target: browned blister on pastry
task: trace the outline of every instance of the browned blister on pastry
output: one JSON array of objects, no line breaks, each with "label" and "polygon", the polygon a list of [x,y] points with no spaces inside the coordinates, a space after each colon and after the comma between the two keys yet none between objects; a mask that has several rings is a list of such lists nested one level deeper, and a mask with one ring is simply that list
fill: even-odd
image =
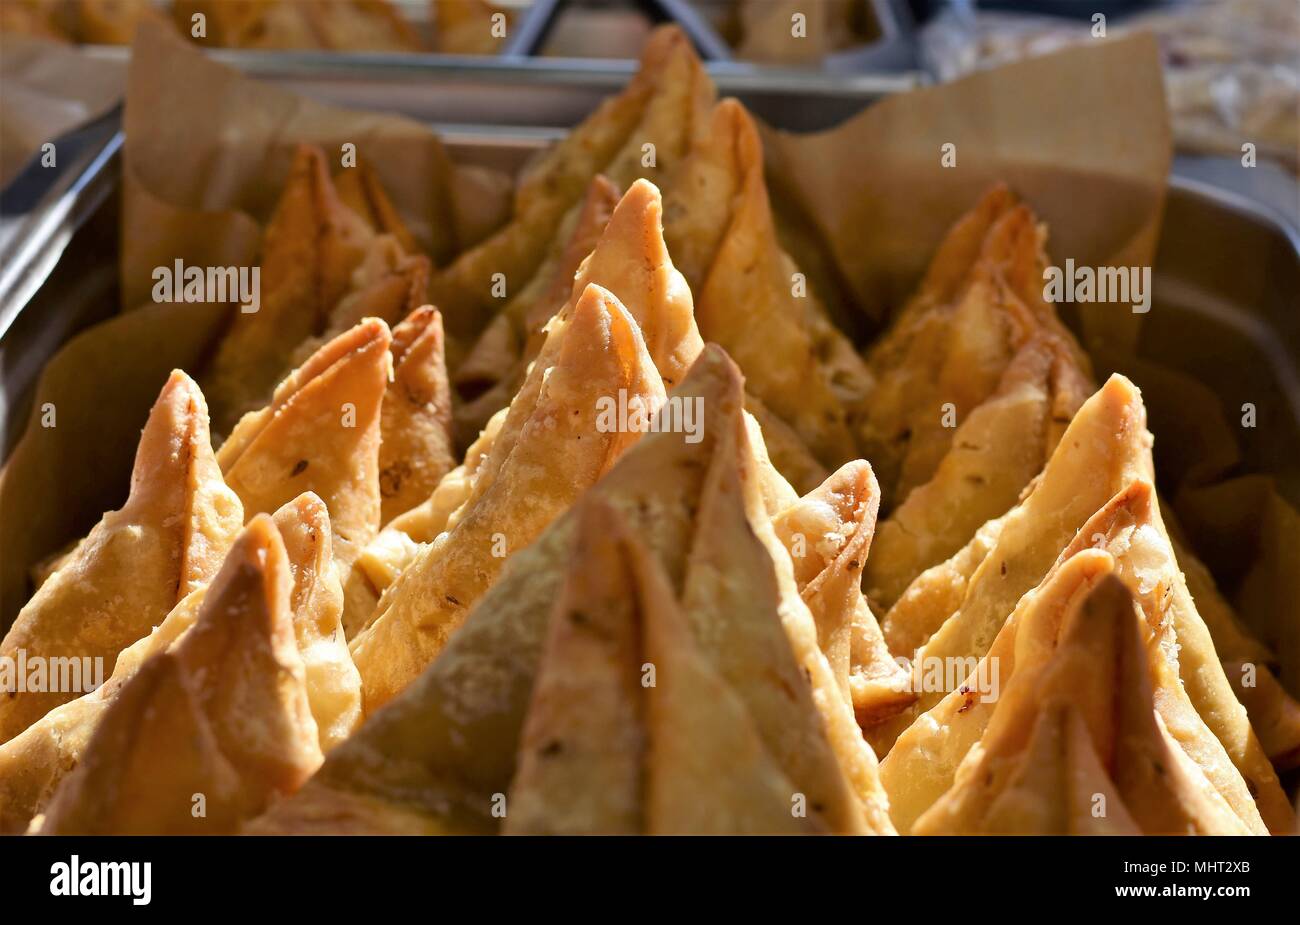
[{"label": "browned blister on pastry", "polygon": [[321,761],[316,727],[309,708],[302,659],[299,655],[290,608],[291,573],[283,542],[269,516],[255,518],[239,537],[204,600],[195,623],[172,650],[150,657],[117,693],[101,719],[75,771],[65,779],[47,809],[39,831],[45,834],[185,834],[234,832],[241,821],[262,811],[274,795],[293,792]]},{"label": "browned blister on pastry", "polygon": [[57,705],[74,699],[111,674],[119,652],[158,625],[177,602],[212,578],[243,520],[240,502],[223,480],[210,445],[206,402],[197,385],[180,371],[172,373],[154,405],[140,439],[131,479],[131,493],[121,509],[108,513],[22,609],[0,646],[5,661],[25,657],[29,671],[0,694],[0,742],[8,741]]}]

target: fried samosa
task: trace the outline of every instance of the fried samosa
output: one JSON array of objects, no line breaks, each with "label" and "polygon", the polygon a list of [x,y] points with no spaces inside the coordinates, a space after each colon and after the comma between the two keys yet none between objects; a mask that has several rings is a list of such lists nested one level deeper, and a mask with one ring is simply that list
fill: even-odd
[{"label": "fried samosa", "polygon": [[1045,438],[1049,452],[1092,385],[1089,361],[1041,294],[1045,232],[1025,205],[1017,205],[1005,187],[996,187],[954,226],[940,246],[919,289],[888,330],[866,354],[873,381],[857,430],[862,447],[879,472],[887,512],[905,501],[914,489],[931,481],[955,444],[955,429],[1004,383],[1009,364],[1032,339],[1050,344],[1057,354],[1051,377],[1051,412]]},{"label": "fried samosa", "polygon": [[634,320],[613,295],[593,284],[585,288],[566,324],[554,331],[555,349],[544,348],[536,369],[536,388],[521,390],[455,524],[421,553],[384,594],[368,627],[353,639],[352,652],[362,676],[367,715],[401,691],[443,649],[449,637],[497,576],[507,555],[529,544],[553,518],[568,508],[643,431],[642,423],[622,425],[608,416],[616,405],[648,422],[664,401],[663,383]]},{"label": "fried samosa", "polygon": [[246,516],[271,512],[305,491],[315,492],[328,506],[333,534],[334,557],[344,575],[361,549],[379,531],[381,511],[379,472],[381,407],[390,376],[390,332],[382,320],[368,319],[322,346],[276,388],[271,401],[264,409],[244,415],[216,455],[228,484],[240,496]]},{"label": "fried samosa", "polygon": [[236,310],[203,383],[213,407],[214,428],[226,434],[244,413],[260,406],[289,367],[298,345],[323,331],[330,312],[350,287],[352,273],[361,263],[373,233],[362,218],[342,204],[333,186],[323,151],[310,145],[298,145],[283,191],[265,231],[259,263],[262,271],[260,307],[255,313]]},{"label": "fried samosa", "polygon": [[696,294],[696,316],[703,337],[724,347],[746,373],[749,390],[795,431],[822,464],[832,468],[858,455],[848,425],[844,398],[823,358],[836,353],[834,341],[844,337],[830,326],[816,325],[811,300],[796,296],[795,265],[779,246],[764,178],[762,148],[753,120],[735,100],[723,100],[713,109],[705,131],[697,132],[691,152],[670,178],[664,229],[669,247]]},{"label": "fried samosa", "polygon": [[[768,751],[791,780],[835,831],[892,831],[871,755],[817,643],[814,619],[799,599],[790,558],[767,523],[742,403],[740,375],[719,348],[707,347],[673,397],[702,405],[704,419],[699,443],[673,432],[651,433],[637,443],[585,497],[608,501],[663,568],[673,588],[686,586],[683,605],[702,650],[750,709]],[[528,549],[518,554],[427,671],[330,757],[313,781],[251,828],[258,832],[349,831],[492,831],[508,814],[505,797],[517,768],[516,758],[553,602],[560,599],[581,507],[554,522]],[[770,612],[775,601],[782,629],[753,615]],[[697,550],[710,564],[691,568]],[[712,529],[727,530],[721,543]]]},{"label": "fried samosa", "polygon": [[[347,650],[341,627],[341,591],[332,558],[328,513],[320,499],[308,492],[276,511],[273,521],[284,542],[293,581],[290,598],[295,638],[304,666],[309,707],[316,724],[321,751],[326,752],[348,737],[360,723],[360,679]],[[0,746],[0,833],[21,832],[43,807],[63,778],[75,768],[100,718],[120,689],[151,656],[170,650],[195,623],[208,590],[207,585],[188,594],[151,633],[121,651],[111,677],[97,690],[55,708],[19,735]]]},{"label": "fried samosa", "polygon": [[646,43],[639,71],[623,92],[603,103],[597,110],[525,171],[517,185],[514,218],[506,227],[459,257],[432,281],[432,298],[444,314],[449,335],[471,342],[488,326],[503,302],[526,285],[544,261],[550,243],[568,211],[577,207],[594,175],[602,172],[619,188],[628,188],[636,178],[662,176],[684,152],[692,127],[713,98],[713,87],[684,34],[673,25],[658,28]]},{"label": "fried samosa", "polygon": [[819,642],[836,676],[839,687],[852,704],[861,723],[876,722],[903,709],[916,698],[910,689],[907,673],[889,653],[876,620],[861,592],[862,567],[869,562],[880,492],[869,465],[861,460],[846,464],[818,488],[776,515],[771,523],[791,556],[800,593],[816,620]]},{"label": "fried samosa", "polygon": [[388,526],[364,554],[346,584],[348,631],[353,636],[370,618],[380,595],[415,558],[418,543],[431,542],[488,490],[531,414],[544,382],[567,338],[565,332],[587,287],[594,284],[612,293],[634,320],[665,389],[680,380],[703,346],[695,325],[690,291],[672,264],[662,238],[660,195],[651,183],[639,180],[624,196],[570,285],[571,295],[545,328],[546,339],[508,408],[497,413],[467,452],[464,465],[443,480],[427,501]]},{"label": "fried samosa", "polygon": [[174,371],[162,389],[142,432],[132,474],[130,494],[122,508],[107,514],[22,609],[0,646],[0,657],[13,666],[22,655],[30,668],[25,678],[13,677],[0,701],[0,743],[8,741],[52,709],[83,694],[93,683],[90,668],[98,660],[102,666],[100,680],[112,674],[118,652],[150,632],[183,597],[209,582],[244,520],[240,501],[224,481],[210,445],[207,406],[199,387],[182,372]]},{"label": "fried samosa", "polygon": [[173,649],[150,657],[117,692],[92,735],[76,769],[59,786],[39,826],[41,834],[185,834],[234,832],[241,821],[262,812],[274,795],[293,792],[322,761],[317,729],[310,712],[303,663],[298,651],[290,609],[291,571],[283,542],[269,515],[258,515],[244,528],[206,596],[193,626]]},{"label": "fried samosa", "polygon": [[418,308],[392,330],[392,353],[393,375],[384,396],[381,412],[379,459],[379,482],[382,501],[380,522],[384,525],[427,499],[444,476],[456,465],[453,437],[450,387],[447,378],[441,316],[431,305]]},{"label": "fried samosa", "polygon": [[[1109,570],[1126,583],[1141,605],[1147,624],[1160,629],[1159,648],[1165,663],[1153,666],[1158,684],[1156,706],[1166,731],[1246,828],[1261,833],[1280,824],[1287,813],[1285,797],[1247,722],[1244,709],[1235,701],[1217,660],[1207,661],[1208,633],[1183,589],[1172,551],[1157,520],[1150,483],[1140,478],[1118,493],[1088,521],[1065,548],[1052,572],[1060,572],[1084,551],[1107,550]],[[882,775],[891,791],[891,807],[901,828],[909,823],[914,808],[924,809],[937,795],[960,758],[987,721],[985,705],[972,705],[968,679],[900,737],[886,759]],[[998,663],[1004,673],[1007,667],[1006,647],[1014,644],[1017,653],[1012,665],[1019,671],[1021,649],[1016,627],[1025,619],[1017,616],[1038,593],[1024,597],[981,662],[981,668]]]},{"label": "fried samosa", "polygon": [[1247,834],[1253,829],[1243,822],[1167,730],[1158,702],[1169,663],[1127,587],[1113,574],[1105,578],[1065,617],[1054,648],[1037,664],[1019,665],[987,723],[987,730],[962,763],[952,788],[916,822],[915,834]]},{"label": "fried samosa", "polygon": [[928,482],[915,488],[881,525],[863,578],[870,600],[886,611],[921,572],[960,551],[982,525],[1012,509],[1024,489],[1045,466],[1060,436],[1055,424],[1070,421],[1089,393],[1087,383],[1055,339],[1039,335],[1025,344],[1009,363],[995,392],[970,412],[954,432],[951,446]]}]

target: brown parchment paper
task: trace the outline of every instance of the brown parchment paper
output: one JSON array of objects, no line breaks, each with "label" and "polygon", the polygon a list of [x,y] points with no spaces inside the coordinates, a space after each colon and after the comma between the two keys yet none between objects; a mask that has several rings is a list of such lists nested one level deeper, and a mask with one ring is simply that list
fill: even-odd
[{"label": "brown parchment paper", "polygon": [[[857,304],[878,326],[910,294],[944,232],[994,181],[1005,180],[1050,227],[1049,255],[1058,266],[1068,257],[1085,266],[1150,266],[1158,237],[1172,150],[1157,45],[1152,37],[1142,34],[1120,39],[1108,39],[886,99],[829,131],[797,135],[765,128],[764,141],[775,188],[798,203],[821,234]],[[1089,347],[1132,348],[1141,320],[1128,305],[1077,305],[1085,341]],[[956,166],[942,167],[941,156],[945,144],[955,145]]]},{"label": "brown parchment paper", "polygon": [[125,85],[125,68],[121,63],[90,57],[76,47],[49,40],[20,35],[2,34],[0,38],[0,186],[6,185],[44,144],[103,115],[121,99]]},{"label": "brown parchment paper", "polygon": [[[266,221],[287,173],[294,146],[300,142],[318,143],[340,168],[345,144],[354,144],[357,156],[370,164],[421,247],[439,266],[504,222],[509,211],[509,183],[483,176],[483,168],[459,168],[430,128],[399,115],[357,111],[326,105],[242,75],[212,60],[167,29],[147,24],[139,30],[132,53],[125,114],[124,201],[120,260],[122,306],[128,309],[149,300],[153,268],[180,259],[195,266],[249,264],[257,227]],[[459,186],[474,188],[474,196],[455,195]]]}]

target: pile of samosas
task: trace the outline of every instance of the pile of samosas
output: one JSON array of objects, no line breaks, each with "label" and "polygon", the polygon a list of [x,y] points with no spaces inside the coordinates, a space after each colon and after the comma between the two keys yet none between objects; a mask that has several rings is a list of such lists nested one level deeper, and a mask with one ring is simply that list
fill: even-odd
[{"label": "pile of samosas", "polygon": [[4,658],[104,659],[107,681],[86,695],[28,690],[0,696],[0,831],[56,833],[1282,833],[1295,821],[1275,770],[1300,763],[1300,709],[1269,672],[1270,654],[1245,631],[1161,508],[1141,393],[1118,374],[1098,386],[1086,356],[1042,296],[1045,229],[1005,187],[992,190],[948,232],[914,295],[863,354],[838,330],[778,239],[754,119],[715,90],[680,32],[655,32],[635,79],[521,175],[510,222],[443,268],[430,264],[364,163],[333,176],[321,151],[300,146],[263,240],[261,310],[234,317],[206,369],[171,374],[142,432],[128,502],[37,572],[39,587],[0,646]]}]

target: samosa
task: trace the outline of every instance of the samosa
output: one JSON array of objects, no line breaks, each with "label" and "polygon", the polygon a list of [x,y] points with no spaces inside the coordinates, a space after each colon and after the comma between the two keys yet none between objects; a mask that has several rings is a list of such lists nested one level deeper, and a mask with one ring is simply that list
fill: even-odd
[{"label": "samosa", "polygon": [[[555,521],[526,549],[515,556],[441,654],[418,679],[330,757],[312,782],[249,828],[258,832],[483,832],[497,829],[503,800],[516,773],[518,751],[553,605],[562,598],[580,513],[594,497],[609,503],[663,569],[671,589],[682,589],[682,605],[703,654],[748,707],[768,753],[807,797],[806,808],[821,815],[833,831],[892,832],[872,756],[819,646],[812,616],[800,600],[789,556],[769,526],[743,406],[740,374],[719,348],[709,346],[672,397],[702,404],[705,416],[699,443],[671,431],[648,434],[625,454],[573,511]],[[780,620],[754,619],[775,610]]]},{"label": "samosa", "polygon": [[928,482],[913,489],[880,525],[863,580],[872,603],[887,611],[921,572],[960,551],[983,524],[1000,516],[1015,506],[1023,490],[1045,466],[1061,434],[1054,424],[1069,421],[1091,391],[1087,383],[1056,340],[1040,335],[1027,342],[1006,367],[996,391],[967,415],[953,433],[952,444]]},{"label": "samosa", "polygon": [[471,342],[486,328],[505,300],[524,287],[541,266],[555,232],[571,209],[576,208],[593,176],[603,172],[618,188],[628,188],[638,177],[660,178],[684,153],[692,128],[712,101],[714,89],[685,35],[675,25],[658,28],[647,41],[637,75],[621,93],[601,104],[596,111],[527,169],[517,184],[514,217],[508,225],[458,258],[432,281],[432,298],[444,314],[449,336]]},{"label": "samosa", "polygon": [[915,699],[906,672],[889,653],[875,617],[861,591],[862,566],[870,560],[880,492],[869,465],[860,460],[846,464],[820,486],[772,518],[773,529],[790,552],[801,595],[816,620],[819,642],[835,673],[842,694],[850,700],[861,723],[876,722],[904,708]]},{"label": "samosa", "polygon": [[22,655],[34,666],[44,666],[43,676],[13,677],[0,701],[0,743],[8,741],[55,707],[75,698],[97,683],[78,669],[102,665],[101,680],[112,674],[119,651],[149,633],[184,596],[207,583],[216,572],[244,520],[240,500],[224,481],[210,444],[207,404],[197,385],[182,372],[174,371],[161,391],[142,432],[132,472],[130,494],[122,508],[106,514],[23,608],[0,644],[0,657],[14,665]]},{"label": "samosa", "polygon": [[121,688],[106,709],[75,770],[60,784],[38,828],[42,834],[186,834],[235,832],[241,820],[260,813],[275,795],[293,792],[322,761],[317,730],[309,708],[303,662],[296,643],[290,607],[292,577],[284,545],[269,515],[258,515],[240,535],[207,594],[193,626],[173,649],[150,657]]},{"label": "samosa", "polygon": [[[290,596],[294,634],[304,667],[309,707],[316,724],[321,751],[327,752],[354,732],[360,722],[360,679],[348,653],[341,626],[341,591],[332,558],[328,513],[319,498],[307,492],[277,511],[272,519],[283,540],[293,580]],[[209,587],[203,586],[184,597],[151,633],[120,652],[111,677],[95,691],[55,708],[22,733],[0,746],[0,833],[21,832],[50,799],[59,783],[76,767],[101,716],[123,686],[151,656],[173,649],[196,622]]]},{"label": "samosa", "polygon": [[1039,664],[1019,666],[989,720],[986,732],[964,759],[952,788],[916,822],[915,834],[1247,834],[1253,829],[1241,819],[1169,733],[1158,704],[1168,665],[1158,640],[1124,583],[1113,574],[1105,578],[1065,617],[1053,650]]},{"label": "samosa", "polygon": [[[367,627],[352,640],[352,651],[363,680],[366,713],[370,713],[402,690],[445,647],[448,638],[497,576],[507,556],[530,543],[553,518],[567,509],[582,491],[597,480],[646,427],[664,401],[662,381],[634,320],[611,293],[591,284],[578,301],[568,324],[552,333],[557,347],[539,357],[537,389],[521,391],[456,523],[418,556],[386,591]],[[617,408],[625,409],[627,421],[618,421]]]},{"label": "samosa", "polygon": [[387,385],[381,410],[379,458],[379,480],[381,499],[381,524],[386,524],[428,498],[446,473],[456,465],[452,426],[451,395],[446,370],[441,316],[432,306],[419,307],[392,330],[392,381]]},{"label": "samosa", "polygon": [[278,385],[268,406],[244,416],[216,455],[228,484],[240,496],[246,516],[271,512],[307,490],[316,493],[329,508],[336,561],[344,575],[363,546],[379,531],[381,511],[379,472],[381,407],[389,379],[391,334],[382,320],[368,319],[325,344]]},{"label": "samosa", "polygon": [[228,433],[242,414],[260,405],[284,373],[300,343],[322,331],[329,313],[350,287],[351,274],[360,264],[373,233],[364,220],[342,204],[334,188],[323,151],[311,145],[298,145],[279,200],[265,230],[259,261],[261,272],[261,300],[257,312],[235,311],[230,327],[221,340],[203,384],[213,408],[213,424],[218,432]]}]

